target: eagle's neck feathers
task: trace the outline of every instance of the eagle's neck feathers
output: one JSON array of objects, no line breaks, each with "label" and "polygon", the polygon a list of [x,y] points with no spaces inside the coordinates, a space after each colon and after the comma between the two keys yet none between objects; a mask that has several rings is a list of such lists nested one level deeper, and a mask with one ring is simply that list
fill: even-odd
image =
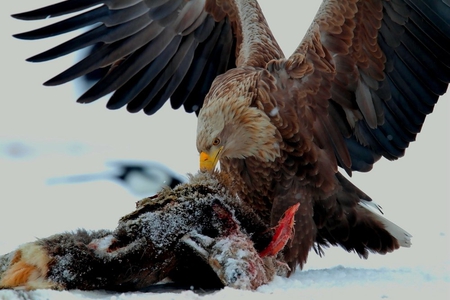
[{"label": "eagle's neck feathers", "polygon": [[272,124],[268,115],[253,104],[258,95],[257,86],[261,71],[253,68],[241,68],[229,71],[215,80],[207,98],[205,105],[200,112],[198,120],[197,145],[199,149],[207,148],[217,136],[224,142],[222,157],[242,159],[252,157],[263,162],[273,161],[280,156],[280,146],[281,138],[276,127]]}]

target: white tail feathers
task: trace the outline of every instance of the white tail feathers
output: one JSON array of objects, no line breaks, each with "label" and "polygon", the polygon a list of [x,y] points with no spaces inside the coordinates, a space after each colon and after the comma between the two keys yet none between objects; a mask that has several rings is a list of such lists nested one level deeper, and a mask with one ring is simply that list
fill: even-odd
[{"label": "white tail feathers", "polygon": [[366,209],[372,213],[373,213],[374,217],[384,225],[386,230],[399,242],[400,246],[405,247],[409,247],[412,245],[411,241],[412,235],[403,229],[386,218],[381,214],[383,213],[379,205],[371,201],[368,201],[360,199],[359,205]]}]

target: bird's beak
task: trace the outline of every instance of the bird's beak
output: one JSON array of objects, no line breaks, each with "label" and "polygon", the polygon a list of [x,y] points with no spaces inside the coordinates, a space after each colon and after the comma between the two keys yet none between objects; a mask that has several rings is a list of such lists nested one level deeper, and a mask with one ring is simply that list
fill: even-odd
[{"label": "bird's beak", "polygon": [[213,172],[219,159],[221,150],[223,149],[223,147],[219,147],[221,148],[213,149],[208,153],[202,151],[200,154],[200,171],[203,172]]}]

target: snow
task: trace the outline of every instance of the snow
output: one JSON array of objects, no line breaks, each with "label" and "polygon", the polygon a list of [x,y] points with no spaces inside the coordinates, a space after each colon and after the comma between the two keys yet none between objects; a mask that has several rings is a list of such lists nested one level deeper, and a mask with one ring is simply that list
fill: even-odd
[{"label": "snow", "polygon": [[89,245],[100,252],[105,252],[112,244],[115,240],[114,236],[112,235],[108,235],[102,238],[93,240]]},{"label": "snow", "polygon": [[[105,101],[84,105],[76,104],[73,85],[45,88],[40,84],[71,64],[73,56],[42,64],[26,63],[25,59],[58,43],[58,39],[31,42],[12,39],[11,34],[35,28],[36,24],[13,20],[10,14],[52,3],[54,0],[8,1],[3,4],[1,35],[4,61],[2,67],[0,125],[0,254],[12,251],[20,244],[57,233],[82,227],[88,229],[114,229],[120,217],[133,210],[137,199],[120,186],[112,182],[102,181],[71,185],[48,186],[45,181],[54,177],[103,171],[106,161],[117,159],[137,159],[158,161],[182,174],[197,172],[198,156],[195,145],[195,116],[181,111],[171,111],[168,107],[151,117],[140,114],[130,114],[123,110],[109,111],[104,108]],[[354,174],[352,181],[382,206],[386,217],[412,234],[412,246],[384,256],[371,254],[368,260],[363,260],[338,248],[327,249],[322,259],[312,252],[303,271],[299,271],[289,278],[276,277],[274,281],[252,292],[228,288],[213,292],[161,289],[157,292],[137,293],[124,293],[40,290],[36,291],[22,291],[0,290],[0,299],[227,299],[324,299],[328,298],[353,299],[449,299],[450,295],[450,184],[449,95],[445,95],[428,118],[418,139],[408,150],[405,157],[396,162],[380,161],[369,174]],[[297,46],[311,20],[320,1],[299,9],[290,8],[282,18],[274,6],[281,3],[277,1],[260,1],[275,35],[287,55]],[[298,38],[283,34],[282,30],[294,21],[298,30]],[[303,5],[304,1],[289,1],[289,6]]]}]

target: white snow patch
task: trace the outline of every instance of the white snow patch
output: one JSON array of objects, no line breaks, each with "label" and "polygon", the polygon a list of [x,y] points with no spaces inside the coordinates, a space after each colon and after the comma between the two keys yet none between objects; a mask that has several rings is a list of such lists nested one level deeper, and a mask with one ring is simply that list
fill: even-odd
[{"label": "white snow patch", "polygon": [[103,252],[107,250],[115,239],[113,235],[109,235],[107,236],[93,241],[90,243],[96,246],[96,250]]}]

